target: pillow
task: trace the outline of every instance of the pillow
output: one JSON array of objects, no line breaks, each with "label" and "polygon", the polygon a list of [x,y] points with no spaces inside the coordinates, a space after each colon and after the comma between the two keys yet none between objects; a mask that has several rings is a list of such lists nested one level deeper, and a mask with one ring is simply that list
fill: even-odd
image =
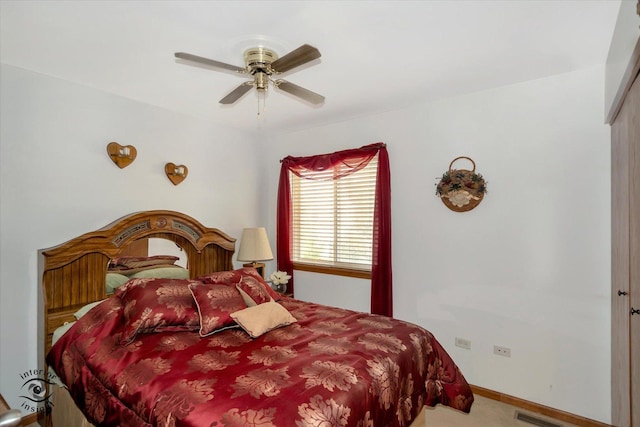
[{"label": "pillow", "polygon": [[247,306],[248,307],[257,305],[272,301],[271,297],[263,285],[252,276],[244,276],[236,286],[243,298]]},{"label": "pillow", "polygon": [[115,258],[111,260],[109,266],[112,267],[121,266],[131,268],[138,268],[162,265],[170,265],[176,262],[180,257],[168,255],[154,255],[156,256],[144,257],[124,256]]},{"label": "pillow", "polygon": [[139,333],[150,333],[166,331],[197,331],[200,325],[200,320],[195,302],[189,289],[189,285],[197,282],[190,280],[155,278],[132,279],[126,284],[118,289],[115,295],[120,298],[124,307],[124,323],[122,335],[120,341],[123,346],[132,342]]},{"label": "pillow", "polygon": [[199,332],[200,336],[205,337],[214,333],[228,328],[237,326],[235,322],[231,317],[231,313],[244,309],[246,305],[238,290],[233,287],[223,284],[206,284],[199,282],[189,284],[189,288],[197,306],[200,319],[200,328]]},{"label": "pillow", "polygon": [[182,267],[171,264],[159,264],[157,265],[149,266],[133,268],[122,266],[109,267],[108,270],[109,273],[116,273],[124,275],[130,277],[134,274],[145,271],[150,269],[161,268],[175,268],[180,269]]},{"label": "pillow", "polygon": [[197,278],[204,283],[221,283],[229,285],[237,285],[243,277],[252,277],[262,284],[271,297],[276,301],[280,300],[283,297],[275,291],[271,287],[253,267],[248,267],[229,271],[224,271],[212,273]]},{"label": "pillow", "polygon": [[84,305],[84,306],[74,313],[74,317],[78,320],[91,310],[93,308],[103,302],[105,300],[100,300],[95,302],[94,302]]},{"label": "pillow", "polygon": [[165,266],[161,267],[155,267],[136,272],[136,273],[129,276],[129,278],[158,278],[181,279],[189,279],[189,271],[183,267],[177,266]]},{"label": "pillow", "polygon": [[121,274],[115,273],[106,273],[106,292],[109,294],[114,293],[117,288],[121,286],[129,280],[129,277]]},{"label": "pillow", "polygon": [[77,322],[65,322],[63,325],[55,329],[53,333],[52,342],[52,347],[73,325]]},{"label": "pillow", "polygon": [[270,301],[262,304],[246,308],[242,310],[232,313],[231,316],[252,338],[256,338],[271,330],[297,322],[297,319],[290,314],[285,308],[275,301]]}]

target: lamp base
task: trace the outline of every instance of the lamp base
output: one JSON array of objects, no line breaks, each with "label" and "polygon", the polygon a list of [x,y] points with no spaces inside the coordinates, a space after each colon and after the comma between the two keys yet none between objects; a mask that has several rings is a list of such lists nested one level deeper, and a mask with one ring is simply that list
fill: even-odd
[{"label": "lamp base", "polygon": [[264,273],[265,265],[264,263],[252,262],[253,263],[249,263],[243,264],[243,267],[248,267],[255,268],[264,280]]}]

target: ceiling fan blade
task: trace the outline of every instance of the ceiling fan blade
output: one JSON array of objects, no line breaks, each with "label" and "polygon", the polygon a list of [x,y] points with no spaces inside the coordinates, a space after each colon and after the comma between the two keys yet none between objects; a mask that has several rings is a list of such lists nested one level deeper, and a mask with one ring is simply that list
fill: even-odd
[{"label": "ceiling fan blade", "polygon": [[316,59],[321,57],[321,55],[317,48],[309,45],[305,44],[274,61],[270,64],[270,68],[277,73],[282,73]]},{"label": "ceiling fan blade", "polygon": [[250,90],[251,90],[253,86],[253,82],[249,81],[243,83],[223,98],[218,102],[221,104],[232,104],[235,102]]},{"label": "ceiling fan blade", "polygon": [[233,71],[240,73],[246,72],[245,68],[240,67],[233,65],[217,61],[183,52],[176,52],[175,55],[176,58],[201,64],[209,66],[226,70]]},{"label": "ceiling fan blade", "polygon": [[325,101],[325,97],[302,87],[289,82],[284,80],[278,80],[274,82],[275,87],[311,103],[315,105],[321,104]]}]

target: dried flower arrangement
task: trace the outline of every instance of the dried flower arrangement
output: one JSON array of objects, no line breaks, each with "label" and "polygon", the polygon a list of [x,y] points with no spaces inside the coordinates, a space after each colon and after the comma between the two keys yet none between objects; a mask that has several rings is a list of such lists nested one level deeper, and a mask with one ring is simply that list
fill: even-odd
[{"label": "dried flower arrangement", "polygon": [[[486,183],[482,175],[475,172],[475,163],[471,158],[464,156],[455,158],[450,164],[449,170],[443,174],[436,186],[436,195],[440,197],[445,205],[450,209],[457,212],[461,212],[468,211],[476,207],[482,200],[487,191]],[[456,169],[452,169],[454,162],[461,159],[468,159],[473,165],[473,170]]]}]

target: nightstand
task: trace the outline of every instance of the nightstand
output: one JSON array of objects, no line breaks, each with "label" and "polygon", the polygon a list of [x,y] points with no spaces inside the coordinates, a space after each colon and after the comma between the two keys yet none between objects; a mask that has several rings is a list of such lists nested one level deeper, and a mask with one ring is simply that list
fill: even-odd
[{"label": "nightstand", "polygon": [[251,267],[256,269],[257,271],[262,277],[264,280],[264,274],[265,264],[263,263],[254,262],[252,263],[247,263],[243,264],[243,267]]}]

